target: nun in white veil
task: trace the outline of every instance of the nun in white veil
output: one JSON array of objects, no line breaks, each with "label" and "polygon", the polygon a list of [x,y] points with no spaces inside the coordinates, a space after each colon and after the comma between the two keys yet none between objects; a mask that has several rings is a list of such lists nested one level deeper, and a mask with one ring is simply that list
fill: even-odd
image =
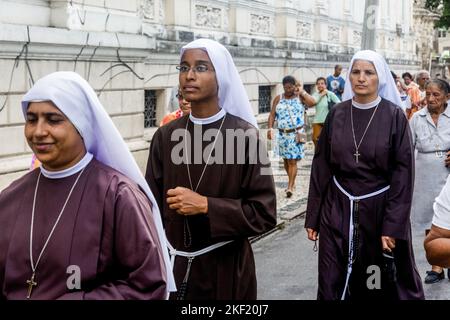
[{"label": "nun in white veil", "polygon": [[[366,49],[355,54],[348,70],[346,85],[343,96],[344,101],[333,108],[326,119],[313,160],[305,224],[309,240],[319,241],[319,283],[318,298],[330,300],[339,299],[423,299],[424,295],[419,274],[416,268],[411,243],[410,214],[414,177],[414,164],[411,134],[408,122],[400,106],[401,101],[387,64],[379,54]],[[366,284],[368,267],[376,265],[383,271],[381,290],[370,290]],[[392,262],[390,268],[386,268],[386,261]]]},{"label": "nun in white veil", "polygon": [[[22,110],[26,120],[25,135],[31,148],[43,165],[16,181],[1,193],[0,200],[1,207],[0,226],[5,229],[0,231],[0,291],[0,298],[19,299],[167,299],[169,291],[174,291],[175,287],[158,206],[130,151],[91,87],[82,77],[73,72],[56,72],[39,79],[22,99]],[[79,271],[78,285],[70,286],[66,270],[72,270],[75,265]]]},{"label": "nun in white veil", "polygon": [[174,262],[174,274],[179,291],[171,298],[178,299],[215,299],[240,300],[257,298],[256,274],[253,253],[248,238],[269,231],[276,223],[276,198],[273,177],[266,172],[271,172],[266,150],[259,139],[256,120],[243,84],[232,58],[227,49],[218,42],[207,39],[198,39],[184,46],[180,54],[179,77],[180,87],[186,100],[191,102],[191,114],[159,128],[154,135],[151,145],[146,178],[160,206]]},{"label": "nun in white veil", "polygon": [[206,51],[214,67],[219,72],[216,72],[216,77],[218,88],[219,105],[223,110],[240,118],[252,124],[253,126],[258,127],[258,125],[251,106],[249,100],[248,96],[233,60],[228,50],[221,44],[219,42],[208,39],[197,39],[182,47],[181,52],[181,57],[187,49],[200,49]]},{"label": "nun in white veil", "polygon": [[351,76],[351,71],[356,60],[360,60],[367,61],[373,64],[378,77],[378,96],[387,100],[398,106],[402,106],[402,101],[396,85],[391,75],[390,69],[383,56],[376,52],[371,50],[363,50],[358,52],[353,56],[347,73],[342,102],[351,99],[356,95],[352,87]]}]

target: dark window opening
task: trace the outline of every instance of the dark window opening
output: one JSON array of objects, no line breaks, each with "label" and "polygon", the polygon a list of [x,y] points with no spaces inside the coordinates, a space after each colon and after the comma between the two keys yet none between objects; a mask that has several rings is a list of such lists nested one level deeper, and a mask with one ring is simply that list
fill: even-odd
[{"label": "dark window opening", "polygon": [[265,113],[270,112],[271,106],[271,86],[259,86],[259,113]]},{"label": "dark window opening", "polygon": [[157,127],[156,122],[157,124],[156,117],[156,110],[157,104],[156,91],[154,90],[145,90],[145,98],[144,119],[144,128]]}]

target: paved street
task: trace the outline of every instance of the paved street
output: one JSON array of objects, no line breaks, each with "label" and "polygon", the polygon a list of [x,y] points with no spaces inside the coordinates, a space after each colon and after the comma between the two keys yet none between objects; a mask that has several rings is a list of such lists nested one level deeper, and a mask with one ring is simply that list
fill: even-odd
[{"label": "paved street", "polygon": [[[307,240],[305,232],[303,228],[304,222],[303,214],[305,210],[307,191],[309,181],[310,163],[312,159],[312,145],[308,145],[305,159],[299,163],[299,168],[296,194],[290,199],[285,199],[283,191],[288,183],[282,167],[278,168],[278,161],[273,161],[275,179],[277,188],[277,194],[279,201],[279,220],[280,230],[254,242],[253,246],[255,254],[258,282],[258,298],[272,300],[306,300],[315,299],[317,288],[317,252],[313,252],[313,243]],[[426,299],[450,299],[450,281],[446,279],[439,283],[430,285],[424,284]],[[420,275],[424,277],[425,271],[429,269],[423,248],[423,235],[415,232],[413,242],[416,260]]]}]

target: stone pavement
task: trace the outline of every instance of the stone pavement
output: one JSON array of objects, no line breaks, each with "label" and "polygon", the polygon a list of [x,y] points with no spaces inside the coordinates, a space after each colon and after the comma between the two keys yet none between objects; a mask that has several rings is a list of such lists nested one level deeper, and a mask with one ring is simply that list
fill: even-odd
[{"label": "stone pavement", "polygon": [[[312,251],[303,229],[303,217],[306,207],[312,158],[313,158],[314,146],[312,142],[308,142],[305,146],[305,157],[298,164],[298,170],[294,195],[290,198],[286,198],[284,191],[287,187],[288,179],[281,158],[275,156],[270,152],[273,173],[276,187],[277,199],[277,218],[278,222],[277,227],[272,233],[253,240],[253,248],[255,255],[258,283],[258,299],[266,300],[307,300],[314,299],[317,289],[316,283],[317,275],[317,257],[312,258],[309,256]],[[307,279],[303,278],[306,274]]]},{"label": "stone pavement", "polygon": [[[304,229],[304,217],[300,216],[283,224],[283,228],[267,236],[253,244],[258,282],[258,299],[263,300],[311,300],[316,298],[317,290],[317,267],[318,253],[313,251],[313,243],[307,239]],[[423,284],[426,300],[450,300],[450,282],[447,278],[436,284]],[[419,273],[423,281],[425,272],[431,268],[426,261],[423,245],[423,236],[418,233],[413,233],[413,245],[416,263]]]},{"label": "stone pavement", "polygon": [[276,188],[277,196],[278,215],[277,215],[279,223],[283,223],[294,218],[306,210],[306,204],[309,187],[309,182],[312,158],[313,158],[314,146],[312,142],[308,142],[305,146],[305,158],[298,162],[298,171],[296,181],[296,188],[292,197],[290,198],[286,198],[284,190],[287,188],[288,180],[283,164],[283,160],[278,157],[271,156],[272,162],[272,166]]}]

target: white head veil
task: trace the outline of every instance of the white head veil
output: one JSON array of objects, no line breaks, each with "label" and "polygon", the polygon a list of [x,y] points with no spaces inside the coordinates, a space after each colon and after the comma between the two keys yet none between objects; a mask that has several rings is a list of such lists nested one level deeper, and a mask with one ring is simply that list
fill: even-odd
[{"label": "white head veil", "polygon": [[182,56],[185,50],[190,49],[201,49],[206,51],[215,69],[216,77],[219,89],[218,93],[219,97],[219,105],[227,112],[247,121],[256,127],[258,127],[257,122],[250,104],[248,96],[230,53],[223,45],[215,41],[208,39],[198,39],[182,47],[180,56]]},{"label": "white head veil", "polygon": [[135,160],[114,124],[100,102],[92,87],[79,75],[73,72],[56,72],[39,79],[22,99],[22,108],[25,118],[30,101],[38,100],[51,101],[61,110],[77,129],[83,138],[87,151],[94,155],[97,160],[117,170],[138,184],[144,191],[152,203],[152,214],[158,233],[159,240],[161,244],[167,272],[167,283],[169,291],[175,291],[175,285],[168,253],[166,249],[166,239],[157,202],[156,201]]},{"label": "white head veil", "polygon": [[389,101],[398,106],[402,107],[402,102],[396,85],[392,76],[388,65],[383,57],[378,53],[374,51],[370,50],[364,50],[356,53],[351,60],[346,79],[344,91],[342,100],[345,101],[353,98],[354,94],[350,81],[350,76],[353,65],[356,60],[364,60],[372,62],[374,64],[378,77],[379,81],[378,88],[378,95],[383,98]]}]

